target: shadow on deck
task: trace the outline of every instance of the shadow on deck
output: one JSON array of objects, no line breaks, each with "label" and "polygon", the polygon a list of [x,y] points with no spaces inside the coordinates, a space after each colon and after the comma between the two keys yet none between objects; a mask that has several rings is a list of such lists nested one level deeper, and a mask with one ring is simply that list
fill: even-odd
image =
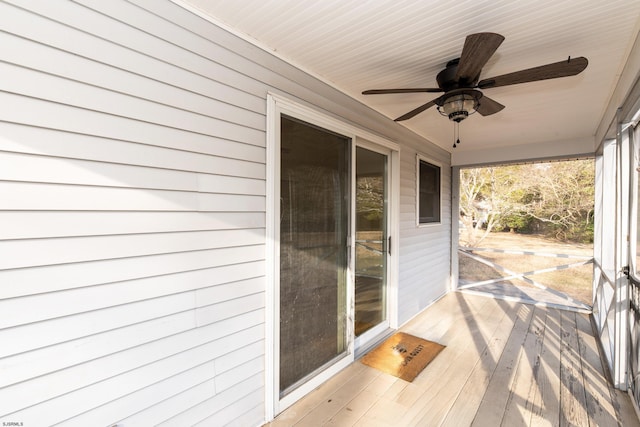
[{"label": "shadow on deck", "polygon": [[600,353],[592,332],[589,316],[585,314],[454,292],[446,295],[400,330],[447,346],[413,382],[409,383],[366,366],[357,361],[278,416],[269,426],[315,426],[328,425],[351,426],[527,426],[540,425],[609,426],[640,426],[628,395],[612,387],[605,374]]}]

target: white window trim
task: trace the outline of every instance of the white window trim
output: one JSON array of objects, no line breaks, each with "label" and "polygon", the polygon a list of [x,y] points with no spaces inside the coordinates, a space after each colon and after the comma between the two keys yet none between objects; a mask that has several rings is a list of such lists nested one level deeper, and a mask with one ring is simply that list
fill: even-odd
[{"label": "white window trim", "polygon": [[[415,202],[416,224],[417,228],[433,227],[442,225],[443,211],[442,212],[443,202],[443,164],[427,156],[417,152],[416,157],[416,169],[415,174],[416,180],[415,189],[416,187],[415,195],[416,197]],[[439,195],[440,199],[439,208],[440,211],[439,216],[439,221],[436,222],[422,223],[420,221],[420,164],[421,160],[435,166],[436,166],[440,169],[439,186]]]}]

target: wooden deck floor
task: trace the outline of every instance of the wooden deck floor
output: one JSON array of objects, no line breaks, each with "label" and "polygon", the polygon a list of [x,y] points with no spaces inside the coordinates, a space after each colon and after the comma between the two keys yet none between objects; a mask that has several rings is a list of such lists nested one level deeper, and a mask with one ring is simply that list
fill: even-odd
[{"label": "wooden deck floor", "polygon": [[450,293],[404,327],[403,331],[447,346],[413,382],[409,383],[366,366],[357,361],[281,414],[269,426],[394,426],[509,426],[640,426],[628,395],[612,388],[606,379],[588,316],[578,313],[458,293]]}]

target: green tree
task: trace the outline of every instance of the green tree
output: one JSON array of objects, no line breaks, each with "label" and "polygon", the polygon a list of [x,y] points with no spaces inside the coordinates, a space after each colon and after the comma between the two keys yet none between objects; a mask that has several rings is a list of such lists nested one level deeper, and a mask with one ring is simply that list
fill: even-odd
[{"label": "green tree", "polygon": [[591,242],[593,238],[594,175],[594,160],[571,161],[468,169],[460,170],[460,218],[464,225],[465,239],[469,245],[477,245],[491,230],[532,231],[536,229],[562,239],[573,239]]}]

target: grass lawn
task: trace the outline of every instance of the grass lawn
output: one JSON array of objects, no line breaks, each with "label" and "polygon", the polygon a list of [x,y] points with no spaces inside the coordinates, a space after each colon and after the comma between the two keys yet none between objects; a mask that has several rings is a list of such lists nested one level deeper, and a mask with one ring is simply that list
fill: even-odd
[{"label": "grass lawn", "polygon": [[[490,248],[520,250],[548,253],[593,256],[593,245],[563,242],[534,235],[527,235],[504,232],[494,232],[476,246],[483,248]],[[592,280],[593,264],[589,264],[578,267],[528,276],[531,279],[549,288],[560,291],[581,302],[591,305],[592,301]],[[485,252],[476,252],[475,255],[480,256],[511,271],[519,273],[580,262],[578,259],[554,258],[534,256]],[[459,270],[460,284],[470,283],[507,276],[508,274],[474,260],[460,253],[459,260]],[[515,279],[505,282],[520,286],[531,286],[522,280]],[[465,247],[467,243],[464,239],[464,232],[460,237],[460,246]]]}]

